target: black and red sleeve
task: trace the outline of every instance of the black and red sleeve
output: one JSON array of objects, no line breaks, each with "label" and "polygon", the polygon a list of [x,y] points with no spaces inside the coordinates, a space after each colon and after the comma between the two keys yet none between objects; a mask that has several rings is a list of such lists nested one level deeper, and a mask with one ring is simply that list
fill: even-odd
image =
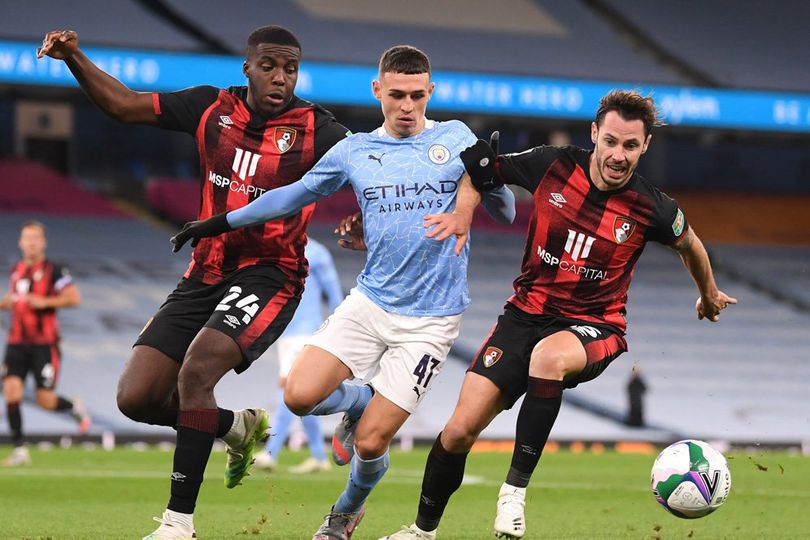
[{"label": "black and red sleeve", "polygon": [[558,159],[564,151],[560,147],[552,146],[540,146],[518,153],[498,155],[496,166],[496,174],[498,179],[505,184],[518,185],[533,193],[537,188],[552,163]]},{"label": "black and red sleeve", "polygon": [[68,286],[73,284],[73,280],[69,270],[66,266],[57,263],[53,263],[52,278],[52,288],[57,294]]},{"label": "black and red sleeve", "polygon": [[665,245],[672,245],[679,241],[687,231],[689,227],[688,223],[683,212],[679,207],[676,201],[656,188],[651,186],[651,193],[653,200],[653,214],[650,226],[647,231],[647,239],[658,242]]},{"label": "black and red sleeve", "polygon": [[315,160],[317,161],[330,149],[338,142],[351,134],[351,131],[337,121],[331,112],[321,107],[316,105],[314,110],[315,118]]},{"label": "black and red sleeve", "polygon": [[187,132],[193,136],[196,132],[202,114],[218,97],[220,90],[212,86],[197,86],[174,92],[158,93],[152,93],[154,111],[158,119],[160,127],[171,130]]}]

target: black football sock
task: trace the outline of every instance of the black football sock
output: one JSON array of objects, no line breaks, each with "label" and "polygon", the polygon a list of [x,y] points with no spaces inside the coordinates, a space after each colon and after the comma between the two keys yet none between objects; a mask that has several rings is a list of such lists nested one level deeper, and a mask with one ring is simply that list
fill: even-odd
[{"label": "black football sock", "polygon": [[68,411],[69,412],[73,410],[73,402],[61,396],[57,396],[57,402],[56,406],[54,410],[60,412]]},{"label": "black football sock", "polygon": [[524,488],[528,486],[529,481],[537,465],[561,406],[563,387],[563,381],[543,379],[530,376],[526,395],[520,409],[516,425],[516,436],[511,465],[505,482],[511,486]]},{"label": "black football sock", "polygon": [[178,416],[177,443],[174,455],[174,463],[171,478],[171,495],[168,506],[168,510],[189,514],[193,514],[205,470],[211,451],[217,428],[219,414],[217,409],[193,409],[185,411],[181,410]]},{"label": "black football sock", "polygon": [[12,441],[15,447],[19,447],[24,445],[24,437],[22,431],[22,424],[20,408],[20,402],[10,403],[12,402],[7,402],[7,413],[11,435]]},{"label": "black football sock", "polygon": [[218,417],[217,430],[215,434],[215,438],[221,438],[228,433],[233,425],[234,419],[234,411],[218,408]]},{"label": "black football sock", "polygon": [[460,486],[463,478],[466,460],[468,453],[451,453],[442,447],[440,432],[428,456],[423,481],[417,517],[415,522],[417,526],[424,531],[432,531],[437,529],[442,516],[451,496]]}]

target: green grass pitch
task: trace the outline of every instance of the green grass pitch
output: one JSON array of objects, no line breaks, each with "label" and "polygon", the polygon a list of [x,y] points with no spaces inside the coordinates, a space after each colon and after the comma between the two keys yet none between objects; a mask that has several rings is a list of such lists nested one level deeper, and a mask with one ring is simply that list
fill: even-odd
[{"label": "green grass pitch", "polygon": [[[681,520],[666,513],[655,501],[649,489],[649,473],[654,456],[606,452],[600,455],[562,451],[545,455],[527,494],[527,539],[689,539],[694,540],[793,539],[810,538],[810,458],[782,453],[728,454],[733,485],[728,502],[714,514],[699,520]],[[160,515],[168,499],[172,454],[163,450],[59,450],[32,452],[33,466],[0,470],[0,539],[140,539],[156,526],[150,517]],[[228,539],[310,539],[346,482],[347,468],[333,468],[330,472],[304,476],[291,475],[285,469],[305,457],[302,453],[284,452],[279,473],[256,472],[241,486],[229,491],[223,484],[224,452],[213,453],[195,517],[199,540]],[[466,482],[451,501],[439,531],[439,540],[491,539],[496,495],[509,464],[509,453],[474,453],[468,460]],[[390,471],[368,500],[366,517],[352,539],[356,540],[376,539],[414,521],[426,451],[421,449],[407,453],[393,452]]]}]

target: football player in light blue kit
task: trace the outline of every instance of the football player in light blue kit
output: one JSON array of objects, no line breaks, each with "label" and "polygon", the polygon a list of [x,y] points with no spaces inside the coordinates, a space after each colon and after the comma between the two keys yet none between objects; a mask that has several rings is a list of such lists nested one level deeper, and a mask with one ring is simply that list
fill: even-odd
[{"label": "football player in light blue kit", "polygon": [[[309,265],[309,271],[304,292],[292,320],[276,343],[276,348],[279,361],[279,386],[277,410],[273,424],[274,432],[267,444],[264,452],[256,453],[255,464],[258,468],[273,469],[277,464],[278,457],[288,437],[294,415],[284,403],[284,389],[287,376],[294,360],[301,351],[311,335],[315,333],[324,321],[322,300],[326,300],[330,313],[335,310],[344,298],[343,292],[332,256],[327,248],[310,237],[305,248],[305,255]],[[301,416],[301,420],[311,456],[303,462],[290,468],[290,472],[299,474],[329,470],[330,465],[326,458],[319,418],[313,415]]]},{"label": "football player in light blue kit", "polygon": [[[450,348],[458,334],[461,315],[470,302],[467,286],[468,232],[474,208],[480,200],[491,215],[503,223],[514,220],[514,197],[506,187],[481,195],[472,187],[458,154],[477,140],[467,126],[459,121],[435,122],[425,118],[425,110],[433,89],[427,55],[411,46],[397,46],[386,51],[380,60],[379,80],[373,82],[374,96],[381,101],[385,124],[372,132],[352,135],[335,145],[299,182],[270,191],[245,207],[198,222],[190,222],[173,240],[176,250],[191,238],[216,235],[237,228],[281,217],[351,184],[364,217],[364,236],[368,249],[367,262],[354,288],[296,360],[286,383],[285,402],[296,415],[346,413],[333,439],[333,456],[339,464],[352,462],[348,484],[312,540],[348,539],[363,516],[365,499],[389,468],[388,445],[440,372]],[[369,385],[345,383],[350,377],[368,381]],[[453,218],[434,226],[437,214]],[[454,234],[457,242],[443,241]]]}]

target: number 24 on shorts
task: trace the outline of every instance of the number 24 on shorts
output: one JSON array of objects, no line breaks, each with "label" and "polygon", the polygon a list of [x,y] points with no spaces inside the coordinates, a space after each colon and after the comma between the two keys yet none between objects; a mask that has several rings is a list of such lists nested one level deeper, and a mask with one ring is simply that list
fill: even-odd
[{"label": "number 24 on shorts", "polygon": [[[245,313],[242,319],[245,324],[249,324],[251,319],[257,312],[259,308],[258,301],[259,297],[254,294],[250,294],[236,302],[235,307],[242,309]],[[230,310],[232,302],[240,297],[242,293],[241,287],[237,286],[232,286],[229,290],[227,294],[216,307],[214,311],[226,311]]]}]

